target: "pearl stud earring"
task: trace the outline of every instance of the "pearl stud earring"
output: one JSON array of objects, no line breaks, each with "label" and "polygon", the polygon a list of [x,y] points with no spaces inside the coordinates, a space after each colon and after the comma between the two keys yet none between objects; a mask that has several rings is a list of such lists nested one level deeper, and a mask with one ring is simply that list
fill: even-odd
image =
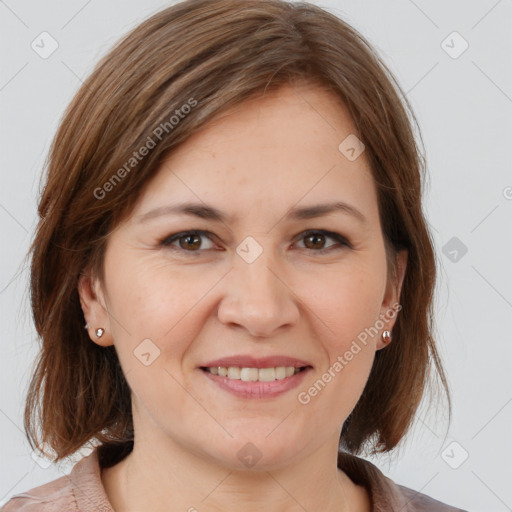
[{"label": "pearl stud earring", "polygon": [[389,343],[392,339],[392,335],[390,331],[387,330],[382,333],[382,339],[385,344]]}]

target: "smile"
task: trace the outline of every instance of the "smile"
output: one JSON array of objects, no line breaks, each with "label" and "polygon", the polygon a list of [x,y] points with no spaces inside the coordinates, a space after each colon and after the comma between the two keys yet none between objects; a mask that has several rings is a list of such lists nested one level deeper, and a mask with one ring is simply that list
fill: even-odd
[{"label": "smile", "polygon": [[302,367],[284,366],[279,367],[256,368],[252,367],[200,367],[202,373],[213,383],[228,392],[242,398],[271,398],[277,396],[298,386],[302,381],[307,373],[312,370],[311,366]]},{"label": "smile", "polygon": [[276,380],[280,380],[294,375],[305,368],[301,367],[286,366],[258,368],[252,367],[232,367],[208,367],[204,369],[215,375],[219,375],[230,379],[241,380],[247,382],[251,381],[270,382]]}]

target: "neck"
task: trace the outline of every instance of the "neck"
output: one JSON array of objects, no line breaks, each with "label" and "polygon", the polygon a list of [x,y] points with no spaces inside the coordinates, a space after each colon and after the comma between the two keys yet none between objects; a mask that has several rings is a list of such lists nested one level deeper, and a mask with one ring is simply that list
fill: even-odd
[{"label": "neck", "polygon": [[337,454],[330,444],[311,455],[291,465],[269,470],[257,470],[253,467],[245,470],[228,468],[171,442],[167,442],[164,449],[159,445],[152,443],[152,438],[145,437],[135,441],[133,451],[115,466],[103,469],[101,477],[115,512],[131,512],[145,510],[156,512],[189,511],[213,512],[243,510],[250,512],[263,509],[269,512],[300,512],[318,510],[337,512],[365,512],[370,510],[370,503],[367,491],[353,483],[351,479],[336,466]]}]

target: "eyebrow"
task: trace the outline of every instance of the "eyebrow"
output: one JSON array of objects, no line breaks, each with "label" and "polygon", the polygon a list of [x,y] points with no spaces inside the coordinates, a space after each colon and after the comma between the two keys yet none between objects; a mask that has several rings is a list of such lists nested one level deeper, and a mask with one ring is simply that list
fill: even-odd
[{"label": "eyebrow", "polygon": [[[233,220],[230,216],[216,208],[202,203],[193,203],[192,202],[175,205],[171,205],[160,207],[145,213],[138,216],[138,222],[142,223],[154,218],[166,215],[186,215],[223,223],[227,223]],[[346,202],[338,201],[338,202],[294,208],[285,215],[285,218],[291,220],[302,220],[320,217],[336,212],[340,212],[349,215],[353,217],[365,225],[368,221],[361,211]]]}]

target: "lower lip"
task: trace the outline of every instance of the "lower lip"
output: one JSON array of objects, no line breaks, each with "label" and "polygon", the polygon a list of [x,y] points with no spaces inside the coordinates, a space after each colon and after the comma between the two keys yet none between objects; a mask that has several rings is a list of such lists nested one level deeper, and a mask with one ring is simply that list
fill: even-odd
[{"label": "lower lip", "polygon": [[213,374],[210,372],[199,369],[206,377],[223,389],[241,398],[271,398],[284,393],[298,386],[313,368],[309,367],[292,376],[286,377],[283,379],[266,382],[254,381],[247,382],[237,379],[231,379]]}]

